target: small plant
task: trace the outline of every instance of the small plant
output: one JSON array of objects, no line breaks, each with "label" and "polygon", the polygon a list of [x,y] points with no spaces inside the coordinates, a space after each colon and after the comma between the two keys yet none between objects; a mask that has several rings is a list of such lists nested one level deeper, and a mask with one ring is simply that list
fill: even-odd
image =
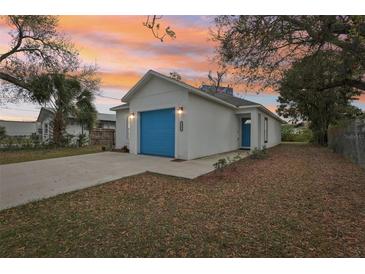
[{"label": "small plant", "polygon": [[81,147],[85,146],[88,142],[88,140],[86,134],[79,134],[78,136],[77,143],[79,147]]},{"label": "small plant", "polygon": [[226,158],[222,158],[220,159],[215,163],[213,165],[215,169],[221,169],[239,160],[243,159],[243,157],[238,153],[232,158],[229,157],[229,156]]},{"label": "small plant", "polygon": [[221,169],[226,166],[228,165],[228,163],[226,159],[224,158],[219,159],[216,163],[213,164],[213,165],[215,169]]},{"label": "small plant", "polygon": [[33,147],[36,148],[42,147],[41,146],[41,140],[40,135],[36,134],[37,133],[32,133],[31,137],[30,135],[30,139],[31,139],[33,143]]},{"label": "small plant", "polygon": [[251,157],[254,159],[263,159],[267,157],[267,150],[266,146],[262,146],[264,147],[261,149],[257,149],[259,148],[255,147],[251,154]]}]

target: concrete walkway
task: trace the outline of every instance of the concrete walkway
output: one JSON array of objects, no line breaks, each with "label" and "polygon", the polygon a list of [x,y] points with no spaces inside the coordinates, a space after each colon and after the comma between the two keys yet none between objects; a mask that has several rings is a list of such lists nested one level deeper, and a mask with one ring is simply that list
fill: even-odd
[{"label": "concrete walkway", "polygon": [[242,151],[234,152],[216,155],[189,161],[175,162],[168,158],[157,157],[114,152],[108,152],[42,160],[20,163],[4,165],[0,165],[0,210],[26,203],[27,202],[57,195],[63,193],[85,188],[121,178],[141,173],[147,171],[192,179],[209,172],[213,170],[213,165],[219,158],[236,155],[238,152],[243,156],[247,156],[247,152]]}]

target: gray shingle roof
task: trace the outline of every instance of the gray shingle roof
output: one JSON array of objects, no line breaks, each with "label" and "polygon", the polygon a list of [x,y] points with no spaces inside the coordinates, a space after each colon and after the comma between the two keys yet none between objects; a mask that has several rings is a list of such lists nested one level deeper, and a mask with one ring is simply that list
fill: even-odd
[{"label": "gray shingle roof", "polygon": [[[97,112],[96,117],[97,120],[108,121],[116,121],[116,116],[115,114],[111,114],[101,113]],[[53,114],[54,114],[55,111],[51,108],[42,107],[40,112],[39,115],[43,111],[47,111]],[[74,118],[70,113],[69,118]],[[39,117],[38,115],[37,121],[39,120],[40,116]]]},{"label": "gray shingle roof", "polygon": [[116,116],[117,115],[113,114],[97,113],[97,120],[102,121],[116,121]]},{"label": "gray shingle roof", "polygon": [[236,107],[243,106],[259,105],[260,104],[250,101],[237,97],[229,95],[223,93],[209,92],[209,94],[214,96],[215,97],[220,99],[226,101],[226,102],[236,106]]}]

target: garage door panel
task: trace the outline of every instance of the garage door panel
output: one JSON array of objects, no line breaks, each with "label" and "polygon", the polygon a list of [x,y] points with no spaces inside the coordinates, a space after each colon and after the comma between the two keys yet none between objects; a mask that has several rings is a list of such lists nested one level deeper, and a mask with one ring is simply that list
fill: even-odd
[{"label": "garage door panel", "polygon": [[142,111],[140,115],[141,119],[140,129],[141,127],[140,142],[140,153],[143,154],[163,156],[170,157],[174,157],[175,151],[175,109],[166,109],[150,111],[143,112]]}]

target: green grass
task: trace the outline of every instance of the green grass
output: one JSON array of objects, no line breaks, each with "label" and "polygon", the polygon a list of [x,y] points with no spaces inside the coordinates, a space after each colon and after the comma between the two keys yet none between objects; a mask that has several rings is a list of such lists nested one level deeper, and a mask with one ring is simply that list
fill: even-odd
[{"label": "green grass", "polygon": [[325,148],[312,145],[282,145],[268,150],[268,155],[263,159],[246,158],[229,166],[192,180],[147,173],[126,178],[94,187],[61,195],[0,212],[0,257],[365,257],[365,226],[364,219],[365,197],[365,170]]},{"label": "green grass", "polygon": [[4,151],[0,151],[0,165],[5,164],[16,163],[30,161],[47,159],[54,158],[70,156],[85,154],[100,152],[102,151],[101,146],[86,146],[79,148],[58,148],[48,149],[30,150]]},{"label": "green grass", "polygon": [[[312,131],[308,128],[301,128],[297,129],[292,125],[288,124],[284,124],[281,128],[282,141],[287,142],[303,142],[307,143],[311,141],[313,139],[313,135]],[[298,132],[295,131],[297,130]]]}]

